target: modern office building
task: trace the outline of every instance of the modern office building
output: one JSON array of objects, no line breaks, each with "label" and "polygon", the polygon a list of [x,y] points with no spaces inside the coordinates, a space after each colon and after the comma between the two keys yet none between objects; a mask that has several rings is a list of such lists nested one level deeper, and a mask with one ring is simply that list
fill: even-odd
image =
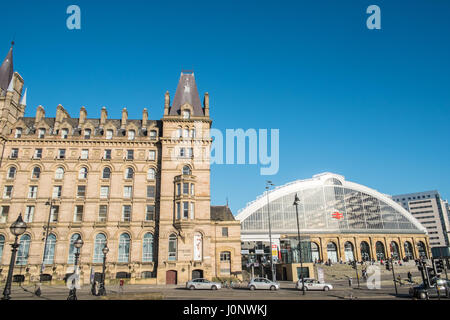
[{"label": "modern office building", "polygon": [[[210,206],[210,137],[209,94],[205,94],[202,105],[193,73],[182,73],[172,103],[168,91],[165,95],[163,119],[151,120],[147,109],[143,110],[141,120],[128,119],[128,110],[123,108],[120,119],[110,119],[104,106],[100,118],[88,118],[86,109],[82,106],[78,118],[72,118],[61,104],[56,109],[56,117],[48,117],[43,107],[38,105],[35,117],[24,117],[26,105],[26,92],[23,79],[17,72],[13,72],[13,47],[0,67],[0,191],[0,280],[5,280],[11,255],[10,244],[15,240],[8,228],[21,214],[28,225],[27,232],[20,237],[15,274],[32,281],[39,279],[42,262],[44,279],[60,280],[73,271],[75,249],[73,243],[80,235],[84,242],[80,258],[82,279],[88,280],[92,269],[100,276],[103,259],[102,250],[106,243],[110,250],[107,256],[107,279],[128,278],[132,282],[170,284],[186,281],[194,277],[210,278],[239,274],[241,270],[240,244],[240,224],[235,220],[227,206]],[[47,224],[49,232],[46,239]]]},{"label": "modern office building", "polygon": [[[311,263],[303,271],[299,269],[300,255],[298,248],[297,212],[294,203],[295,195],[299,197],[298,218],[302,244],[302,261],[308,263],[318,260],[336,262],[340,261],[383,260],[389,257],[396,259],[415,259],[421,256],[430,256],[427,230],[415,217],[388,196],[368,187],[346,180],[343,176],[331,173],[314,175],[311,179],[293,181],[263,194],[240,211],[236,217],[241,223],[241,235],[243,251],[243,268],[247,268],[255,262],[261,269],[261,265],[268,267],[267,258],[270,254],[269,237],[269,211],[270,219],[273,250],[278,259],[277,274],[278,279],[296,280],[300,272],[311,276]],[[268,273],[266,269],[260,272]]]},{"label": "modern office building", "polygon": [[437,189],[436,190],[428,191],[396,195],[392,196],[392,199],[403,207],[404,209],[409,211],[428,231],[430,242],[430,247],[446,247],[450,246],[449,236],[450,230],[448,205],[447,201],[443,200]]}]

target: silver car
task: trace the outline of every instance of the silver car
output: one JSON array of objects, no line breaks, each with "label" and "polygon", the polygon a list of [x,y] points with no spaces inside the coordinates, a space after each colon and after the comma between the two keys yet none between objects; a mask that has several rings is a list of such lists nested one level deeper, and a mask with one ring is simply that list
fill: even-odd
[{"label": "silver car", "polygon": [[[318,280],[310,278],[306,278],[304,279],[305,287],[305,291],[308,290],[320,290],[325,291],[332,290],[333,288],[332,284],[326,283],[320,283]],[[302,280],[300,278],[296,284],[296,289],[301,290],[302,290],[303,286],[302,284]]]},{"label": "silver car", "polygon": [[280,285],[278,282],[274,282],[269,280],[265,278],[254,278],[249,282],[248,287],[251,290],[259,289],[278,290],[280,289]]},{"label": "silver car", "polygon": [[216,282],[212,282],[206,279],[202,278],[198,278],[188,281],[186,284],[186,288],[191,290],[198,289],[205,289],[214,290],[221,289],[221,284]]}]

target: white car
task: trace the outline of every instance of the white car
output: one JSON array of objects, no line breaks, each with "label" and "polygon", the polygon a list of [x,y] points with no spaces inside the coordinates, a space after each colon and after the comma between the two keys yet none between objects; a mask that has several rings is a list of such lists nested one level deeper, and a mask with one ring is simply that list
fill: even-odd
[{"label": "white car", "polygon": [[251,290],[259,289],[278,290],[280,289],[280,285],[278,282],[274,282],[269,280],[265,278],[253,278],[248,285],[248,288]]},{"label": "white car", "polygon": [[[306,278],[304,279],[305,287],[305,291],[310,290],[318,290],[325,291],[332,290],[333,286],[331,284],[327,283],[320,283],[318,280],[310,278]],[[301,279],[297,281],[296,285],[296,289],[301,290],[302,290],[303,286],[302,285],[302,281]]]},{"label": "white car", "polygon": [[191,290],[198,289],[205,289],[214,290],[221,289],[221,284],[216,282],[212,282],[206,279],[202,278],[197,278],[186,282],[186,288]]}]

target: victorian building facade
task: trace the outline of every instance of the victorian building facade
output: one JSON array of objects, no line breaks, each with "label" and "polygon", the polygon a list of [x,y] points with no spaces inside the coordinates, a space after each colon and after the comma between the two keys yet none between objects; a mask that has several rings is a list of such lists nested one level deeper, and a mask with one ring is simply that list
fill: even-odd
[{"label": "victorian building facade", "polygon": [[21,213],[28,226],[26,233],[19,238],[20,245],[14,274],[24,276],[26,282],[42,279],[62,280],[73,271],[75,249],[73,243],[79,236],[85,241],[80,253],[81,277],[86,282],[93,273],[101,274],[103,258],[102,250],[106,243],[110,250],[107,256],[107,279],[127,278],[133,283],[179,284],[195,277],[215,278],[241,274],[240,244],[240,226],[226,206],[210,207],[210,137],[209,94],[205,94],[201,103],[193,73],[182,73],[172,103],[168,91],[165,95],[163,117],[159,120],[150,120],[148,110],[144,109],[140,120],[128,120],[128,111],[123,107],[121,119],[109,119],[107,109],[102,107],[100,119],[88,118],[86,109],[81,107],[78,118],[72,118],[62,105],[57,105],[55,118],[47,118],[43,106],[38,106],[34,117],[25,117],[26,95],[23,78],[13,69],[12,46],[0,69],[0,177],[2,193],[0,203],[0,281],[6,277],[10,256],[9,244],[15,241],[8,228]]}]

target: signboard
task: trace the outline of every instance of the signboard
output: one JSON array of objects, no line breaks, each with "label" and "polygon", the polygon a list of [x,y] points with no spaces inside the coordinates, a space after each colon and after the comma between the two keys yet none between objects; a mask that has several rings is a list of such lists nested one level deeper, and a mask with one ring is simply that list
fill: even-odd
[{"label": "signboard", "polygon": [[194,261],[201,261],[202,259],[202,235],[199,233],[195,233],[194,236]]},{"label": "signboard", "polygon": [[241,249],[241,254],[249,254],[249,250],[247,249],[243,249],[242,251]]},{"label": "signboard", "polygon": [[256,261],[253,265],[255,266],[253,267],[259,267],[259,263],[257,262]]},{"label": "signboard", "polygon": [[323,268],[319,268],[321,267],[317,268],[318,280],[320,283],[324,283],[324,272]]},{"label": "signboard", "polygon": [[264,250],[262,249],[256,249],[255,252],[257,254],[264,254]]},{"label": "signboard", "polygon": [[336,211],[332,213],[332,217],[339,220],[340,219],[342,219],[344,217],[343,214],[337,211]]},{"label": "signboard", "polygon": [[272,257],[277,257],[278,255],[278,251],[277,246],[276,244],[272,244]]}]

